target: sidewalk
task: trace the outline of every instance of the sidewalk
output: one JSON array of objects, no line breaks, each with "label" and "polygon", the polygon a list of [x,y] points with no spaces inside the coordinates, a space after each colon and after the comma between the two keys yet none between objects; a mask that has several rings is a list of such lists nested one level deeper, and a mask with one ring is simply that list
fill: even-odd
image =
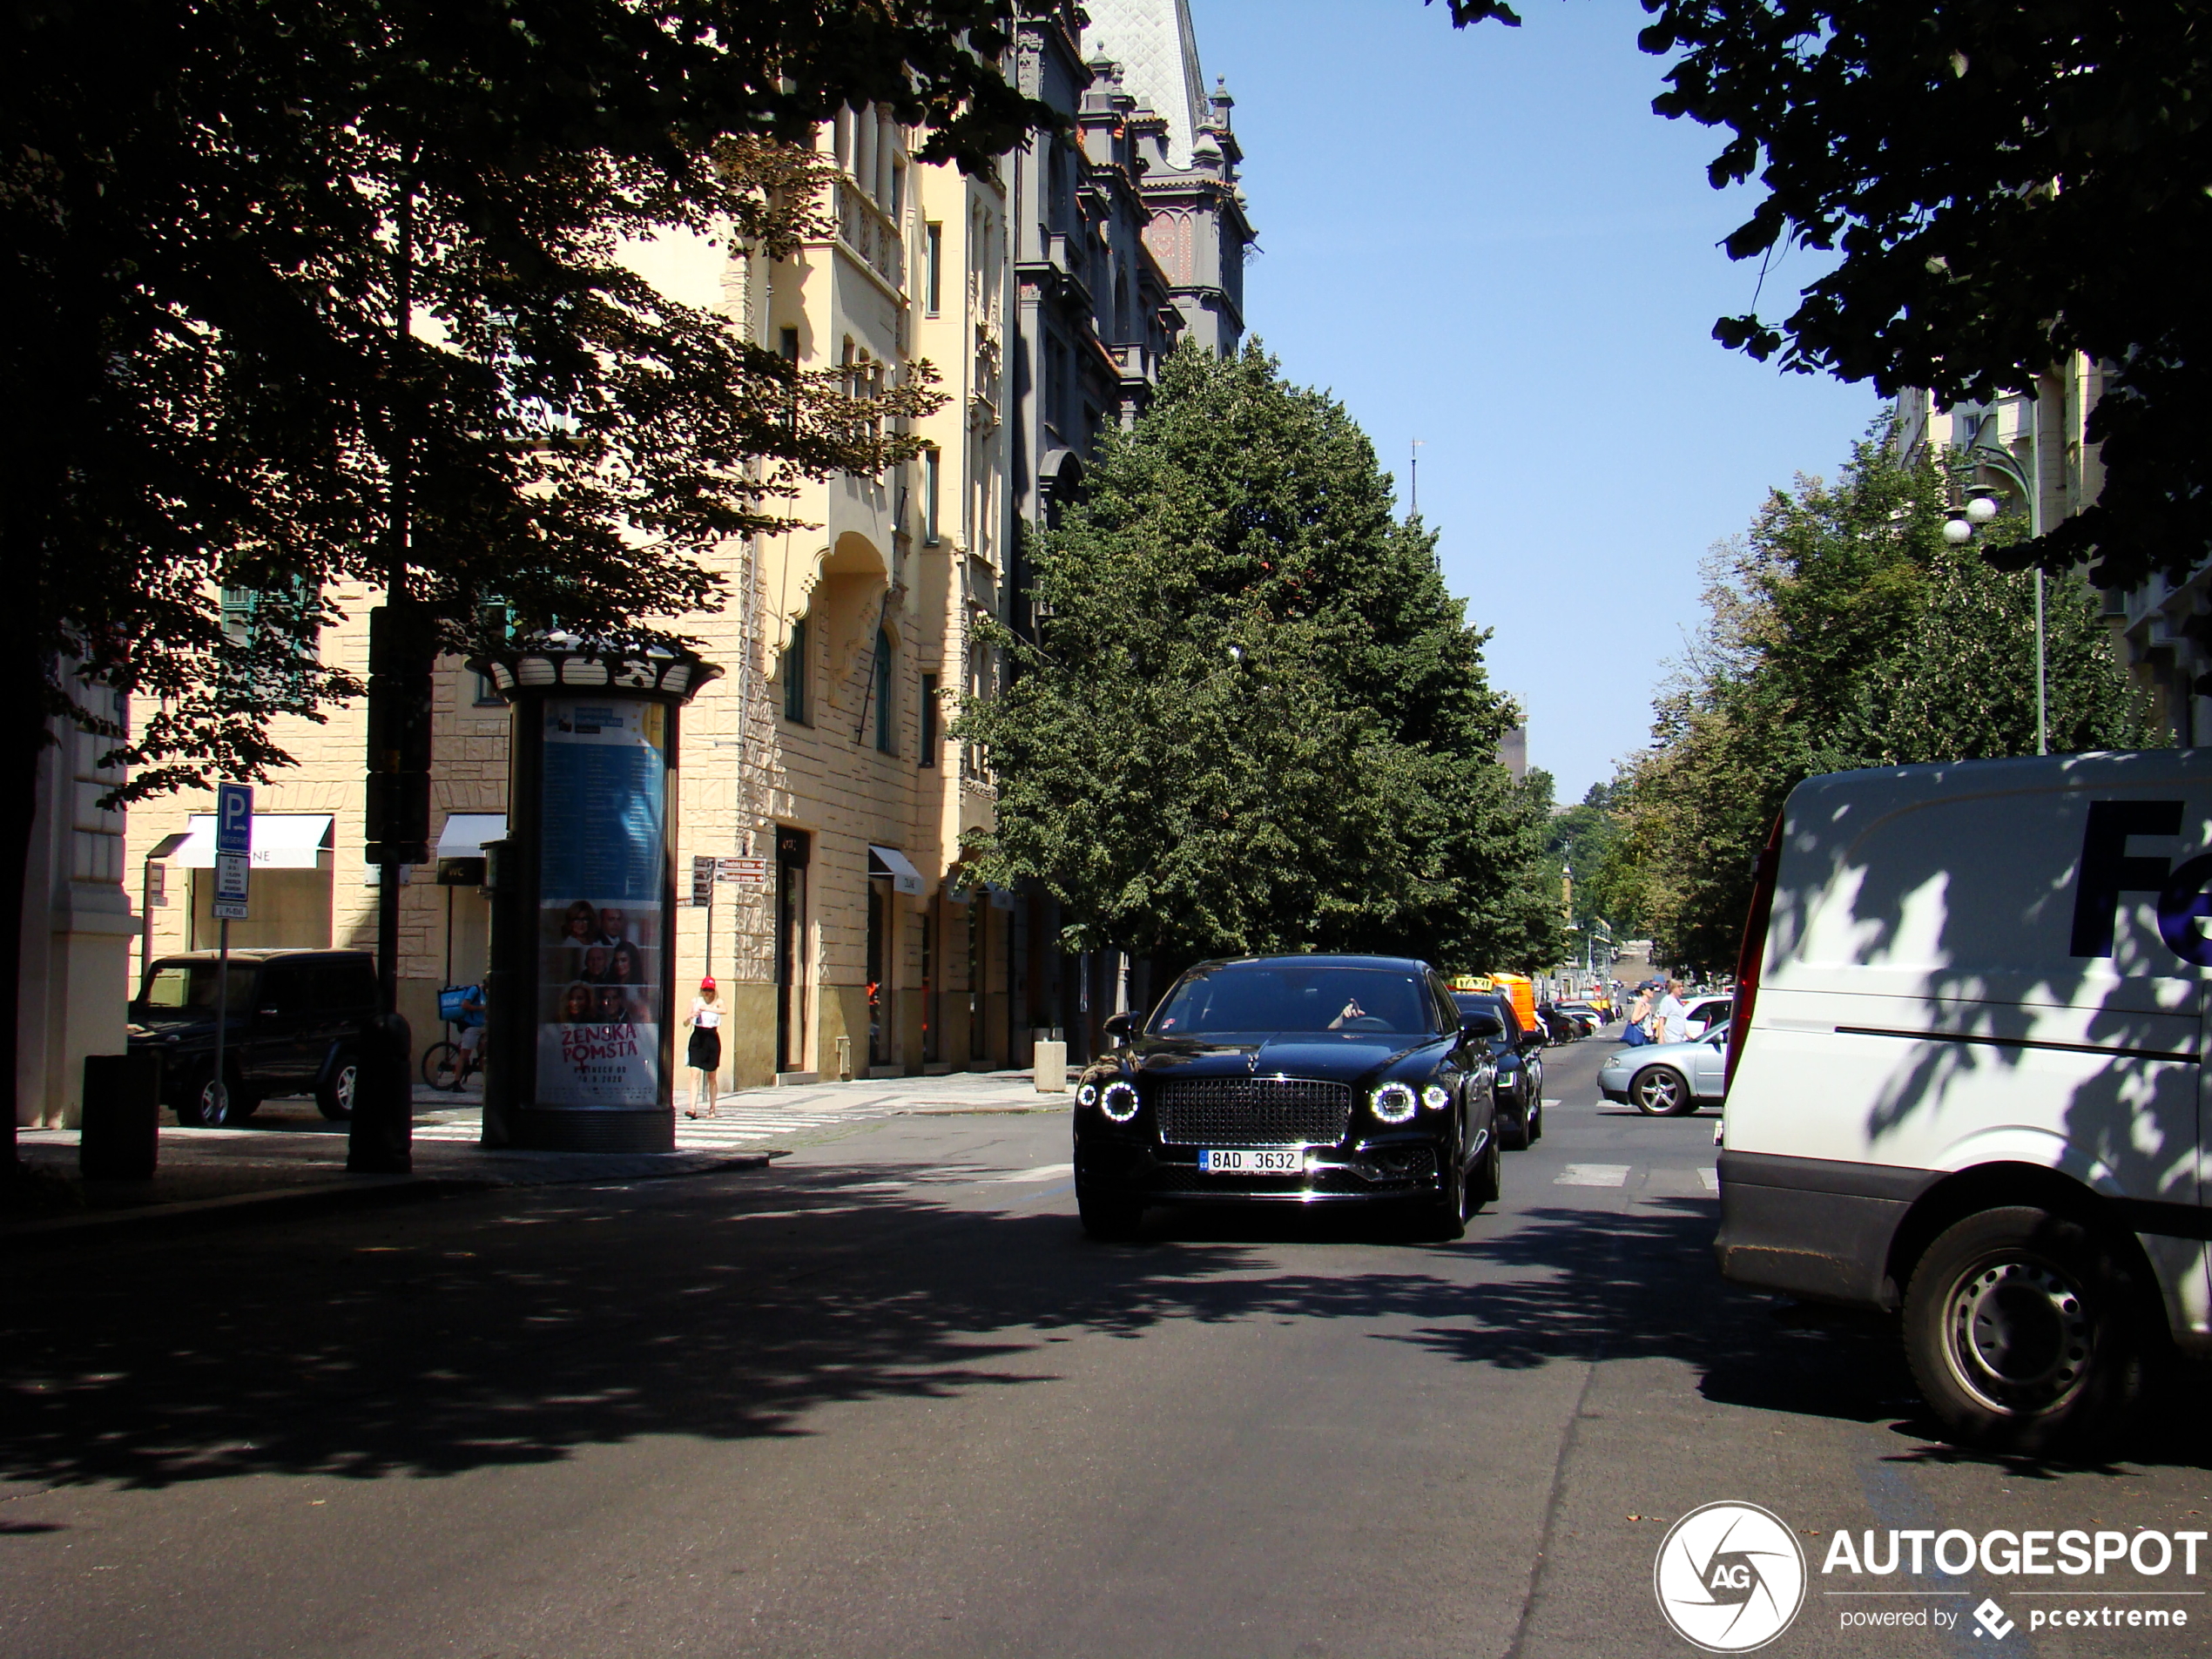
[{"label": "sidewalk", "polygon": [[281,1215],[392,1204],[502,1188],[673,1177],[760,1167],[792,1146],[833,1139],[858,1126],[900,1115],[1037,1110],[1066,1106],[1068,1096],[1037,1096],[1028,1073],[999,1072],[759,1089],[723,1094],[712,1118],[678,1117],[677,1150],[660,1154],[583,1154],[485,1148],[481,1143],[482,1094],[416,1089],[412,1175],[361,1176],[347,1173],[347,1126],[323,1120],[306,1098],[267,1101],[246,1126],[192,1130],[163,1123],[156,1175],[145,1183],[78,1181],[76,1130],[22,1130],[17,1141],[24,1162],[66,1180],[84,1196],[84,1208],[28,1218],[0,1218],[0,1250],[78,1239],[88,1231],[205,1226]]}]

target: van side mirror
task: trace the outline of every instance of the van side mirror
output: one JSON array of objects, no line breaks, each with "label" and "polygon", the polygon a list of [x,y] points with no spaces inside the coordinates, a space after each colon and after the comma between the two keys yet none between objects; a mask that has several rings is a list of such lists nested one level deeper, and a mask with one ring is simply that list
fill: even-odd
[{"label": "van side mirror", "polygon": [[1106,1036],[1118,1046],[1129,1044],[1133,1036],[1135,1022],[1130,1014],[1124,1012],[1113,1015],[1105,1021],[1103,1028]]}]

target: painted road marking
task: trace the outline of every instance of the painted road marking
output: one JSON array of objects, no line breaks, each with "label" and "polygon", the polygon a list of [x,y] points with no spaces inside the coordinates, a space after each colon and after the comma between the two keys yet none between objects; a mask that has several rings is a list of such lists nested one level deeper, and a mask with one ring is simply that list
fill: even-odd
[{"label": "painted road marking", "polygon": [[1586,1187],[1622,1188],[1624,1184],[1632,1167],[1625,1165],[1572,1163],[1568,1165],[1554,1180],[1554,1184]]},{"label": "painted road marking", "polygon": [[1706,1168],[1699,1171],[1703,1185],[1708,1192],[1716,1194],[1719,1190],[1719,1180],[1716,1169]]}]

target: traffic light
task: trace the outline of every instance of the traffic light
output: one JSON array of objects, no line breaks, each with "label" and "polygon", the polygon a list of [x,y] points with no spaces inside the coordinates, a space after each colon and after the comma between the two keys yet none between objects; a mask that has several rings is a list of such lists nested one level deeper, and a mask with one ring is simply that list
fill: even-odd
[{"label": "traffic light", "polygon": [[373,866],[426,863],[428,860],[432,736],[432,666],[435,655],[435,620],[428,611],[413,604],[388,604],[371,610],[368,718],[367,862]]}]

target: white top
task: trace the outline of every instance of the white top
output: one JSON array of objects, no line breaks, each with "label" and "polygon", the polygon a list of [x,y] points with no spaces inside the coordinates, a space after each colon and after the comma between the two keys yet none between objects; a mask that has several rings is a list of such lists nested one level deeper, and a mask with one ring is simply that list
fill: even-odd
[{"label": "white top", "polygon": [[711,1003],[702,997],[695,997],[691,1008],[690,1022],[698,1028],[711,1029],[718,1027],[722,1011],[718,1003]]}]

